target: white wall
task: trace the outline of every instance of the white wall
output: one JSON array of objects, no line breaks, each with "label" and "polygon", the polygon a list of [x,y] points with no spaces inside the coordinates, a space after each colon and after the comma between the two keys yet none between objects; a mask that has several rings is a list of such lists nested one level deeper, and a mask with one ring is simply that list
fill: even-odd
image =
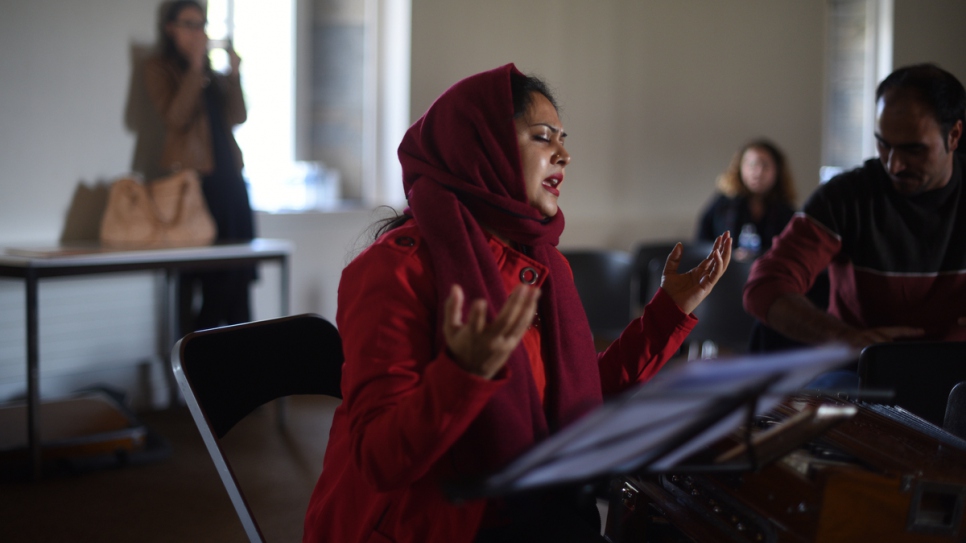
[{"label": "white wall", "polygon": [[[561,242],[565,246],[608,246],[625,249],[640,240],[691,238],[698,214],[711,196],[714,181],[736,148],[749,138],[768,136],[786,151],[796,179],[800,205],[819,182],[825,3],[808,0],[730,0],[726,2],[691,0],[529,1],[413,0],[413,72],[412,115],[419,116],[446,87],[464,76],[512,61],[525,72],[544,77],[554,88],[563,107],[563,121],[569,131],[568,146],[573,157],[560,201],[569,223]],[[895,0],[895,65],[934,60],[966,81],[966,51],[961,44],[961,26],[966,17],[966,2],[955,0]]]},{"label": "white wall", "polygon": [[573,158],[560,200],[568,221],[562,245],[607,245],[624,249],[637,240],[673,238],[690,240],[697,215],[712,195],[714,179],[725,168],[733,151],[749,138],[769,136],[787,151],[802,194],[817,184],[821,119],[823,3],[810,1],[731,0],[719,3],[693,0],[531,1],[413,0],[413,116],[421,114],[436,95],[461,77],[511,61],[523,71],[544,77],[557,92]]},{"label": "white wall", "polygon": [[895,8],[894,57],[894,67],[923,62],[933,62],[955,75],[966,85],[966,48],[963,44],[964,31],[963,26],[966,21],[966,3],[961,0],[896,0]]},{"label": "white wall", "polygon": [[[153,120],[134,62],[155,43],[158,0],[107,0],[14,2],[1,0],[0,17],[0,165],[0,245],[50,245],[62,239],[73,240],[95,237],[108,182],[144,163],[140,126]],[[44,397],[57,396],[94,383],[106,383],[129,391],[138,406],[161,403],[167,395],[156,340],[155,278],[145,273],[42,281],[40,286],[41,392]],[[257,215],[257,223],[261,236],[291,238],[297,246],[293,259],[292,312],[315,312],[334,320],[336,289],[339,275],[350,253],[364,245],[363,230],[380,215],[365,210],[297,215]],[[21,395],[25,389],[24,296],[20,281],[0,280],[0,402]],[[278,315],[278,269],[264,266],[252,303],[256,319]]]},{"label": "white wall", "polygon": [[[690,239],[697,213],[710,197],[714,179],[743,140],[764,135],[772,138],[787,151],[803,198],[818,181],[824,3],[813,0],[731,0],[724,2],[689,0],[486,0],[413,0],[412,113],[418,117],[438,94],[461,77],[511,61],[525,71],[544,76],[558,92],[574,158],[560,202],[569,220],[562,244],[627,248],[635,240],[669,238]],[[0,245],[50,243],[92,235],[99,219],[97,203],[107,181],[127,172],[144,149],[136,128],[144,121],[144,95],[131,90],[134,54],[154,43],[158,0],[38,0],[31,2],[0,1]],[[41,327],[61,340],[41,340],[42,393],[53,396],[82,384],[114,380],[141,396],[156,393],[159,368],[149,360],[157,350],[150,340],[154,319],[141,317],[153,310],[153,280],[144,275],[64,280],[41,297]],[[261,236],[293,238],[296,246],[292,310],[334,316],[338,275],[348,257],[367,242],[363,232],[378,216],[364,210],[324,214],[257,216]],[[896,0],[896,63],[934,59],[966,80],[966,51],[959,42],[965,4],[957,0]],[[12,281],[0,283],[0,401],[23,391],[22,288]],[[72,290],[108,300],[122,286],[139,305],[101,307],[94,320],[67,313]],[[275,315],[277,271],[266,269],[255,293],[256,318]],[[99,331],[106,328],[142,340],[122,346]],[[84,336],[87,343],[70,344],[71,336]]]},{"label": "white wall", "polygon": [[0,135],[0,164],[4,165],[0,178],[0,242],[32,240],[47,243],[60,237],[70,203],[80,182],[90,185],[130,171],[135,139],[125,124],[125,112],[130,84],[132,47],[153,42],[157,2],[114,0],[88,0],[80,2],[57,0],[40,0],[29,2],[4,1],[0,21]]}]

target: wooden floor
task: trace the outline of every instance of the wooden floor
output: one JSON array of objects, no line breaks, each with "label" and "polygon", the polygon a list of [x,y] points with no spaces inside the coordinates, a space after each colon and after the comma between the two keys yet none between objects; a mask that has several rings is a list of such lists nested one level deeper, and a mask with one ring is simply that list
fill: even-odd
[{"label": "wooden floor", "polygon": [[[32,542],[236,542],[245,540],[245,534],[186,408],[139,414],[139,419],[168,442],[172,451],[164,460],[73,475],[52,476],[38,482],[0,483],[0,541],[7,543]],[[230,461],[268,542],[300,542],[303,518],[308,500],[319,473],[332,415],[338,401],[327,397],[296,397],[289,400],[286,430],[277,427],[274,406],[263,408],[242,421],[223,441]]]}]

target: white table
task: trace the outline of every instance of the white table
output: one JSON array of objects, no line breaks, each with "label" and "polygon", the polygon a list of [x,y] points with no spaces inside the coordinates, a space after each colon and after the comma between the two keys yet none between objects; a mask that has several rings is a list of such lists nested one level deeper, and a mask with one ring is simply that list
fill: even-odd
[{"label": "white table", "polygon": [[[124,249],[102,247],[96,244],[81,246],[63,246],[40,248],[6,248],[0,252],[0,277],[24,279],[26,300],[27,421],[28,443],[32,473],[35,480],[42,475],[41,448],[39,422],[39,338],[38,295],[39,281],[45,278],[136,271],[163,271],[165,278],[165,299],[160,303],[163,340],[160,355],[169,369],[170,348],[175,344],[176,286],[178,272],[190,270],[227,268],[267,261],[278,261],[281,267],[280,294],[281,315],[289,315],[290,265],[289,261],[293,248],[292,243],[286,240],[256,239],[248,243],[219,244],[193,247],[138,248]],[[173,399],[177,397],[177,388],[171,379],[169,385]]]}]

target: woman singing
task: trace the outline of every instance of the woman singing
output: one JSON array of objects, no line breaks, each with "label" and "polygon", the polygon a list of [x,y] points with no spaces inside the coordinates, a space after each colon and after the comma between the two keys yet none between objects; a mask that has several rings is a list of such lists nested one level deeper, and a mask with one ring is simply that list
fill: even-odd
[{"label": "woman singing", "polygon": [[566,136],[550,92],[540,80],[522,75],[510,64],[463,79],[445,92],[407,132],[399,148],[409,209],[344,270],[339,290],[337,322],[344,344],[343,404],[336,410],[322,472],[309,505],[304,534],[305,541],[353,542],[600,541],[596,508],[583,509],[564,492],[548,492],[535,500],[493,499],[451,503],[442,492],[445,481],[489,474],[598,405],[606,397],[653,376],[676,351],[697,320],[689,314],[705,298],[730,263],[730,236],[720,235],[709,256],[697,268],[679,275],[680,243],[668,258],[663,285],[645,310],[605,352],[598,354],[566,260],[556,248],[565,221],[557,202],[571,157],[564,145]]}]

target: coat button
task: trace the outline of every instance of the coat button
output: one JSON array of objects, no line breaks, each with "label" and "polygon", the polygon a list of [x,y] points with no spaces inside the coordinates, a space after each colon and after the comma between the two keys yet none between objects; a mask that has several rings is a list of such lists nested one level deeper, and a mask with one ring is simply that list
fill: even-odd
[{"label": "coat button", "polygon": [[415,245],[415,241],[412,237],[406,236],[400,236],[402,237],[396,238],[395,243],[400,246],[411,247]]},{"label": "coat button", "polygon": [[525,267],[520,271],[520,275],[519,275],[521,282],[531,285],[535,284],[539,277],[537,272],[534,268],[530,267]]}]

